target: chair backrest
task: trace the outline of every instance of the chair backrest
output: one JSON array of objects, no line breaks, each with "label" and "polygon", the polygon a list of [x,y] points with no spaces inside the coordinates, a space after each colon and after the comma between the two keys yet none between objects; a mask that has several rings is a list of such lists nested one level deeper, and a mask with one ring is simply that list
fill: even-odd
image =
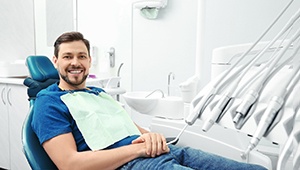
[{"label": "chair backrest", "polygon": [[24,122],[22,130],[22,136],[23,150],[29,164],[33,170],[53,170],[58,169],[49,157],[42,146],[40,144],[38,139],[36,135],[32,129],[31,124],[33,114],[34,102],[36,96],[39,91],[58,81],[59,77],[57,71],[48,57],[44,56],[30,56],[26,58],[26,63],[29,70],[30,76],[24,80],[23,84],[28,87],[27,93],[29,97],[30,104],[30,108],[27,116]]}]

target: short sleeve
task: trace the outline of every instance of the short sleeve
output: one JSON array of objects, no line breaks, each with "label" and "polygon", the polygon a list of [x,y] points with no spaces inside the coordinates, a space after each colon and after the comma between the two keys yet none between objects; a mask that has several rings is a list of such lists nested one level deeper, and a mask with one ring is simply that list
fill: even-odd
[{"label": "short sleeve", "polygon": [[59,135],[67,133],[72,132],[71,123],[71,119],[69,115],[67,113],[68,110],[58,97],[56,98],[52,96],[42,95],[38,96],[34,104],[33,110],[34,109],[32,124],[31,122],[31,124],[34,131],[39,139],[40,143],[41,144],[50,139]]}]

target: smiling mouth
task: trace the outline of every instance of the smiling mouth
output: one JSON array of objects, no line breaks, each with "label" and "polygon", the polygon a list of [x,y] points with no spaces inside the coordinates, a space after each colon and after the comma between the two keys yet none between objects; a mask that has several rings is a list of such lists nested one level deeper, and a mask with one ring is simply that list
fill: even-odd
[{"label": "smiling mouth", "polygon": [[83,72],[83,70],[69,70],[68,72],[71,74],[79,74]]}]

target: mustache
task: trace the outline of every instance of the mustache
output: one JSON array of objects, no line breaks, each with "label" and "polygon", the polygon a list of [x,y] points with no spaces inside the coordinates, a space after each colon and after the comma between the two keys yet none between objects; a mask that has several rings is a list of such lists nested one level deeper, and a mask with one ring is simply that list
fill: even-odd
[{"label": "mustache", "polygon": [[68,67],[68,69],[83,69],[83,67],[79,66],[72,66]]}]

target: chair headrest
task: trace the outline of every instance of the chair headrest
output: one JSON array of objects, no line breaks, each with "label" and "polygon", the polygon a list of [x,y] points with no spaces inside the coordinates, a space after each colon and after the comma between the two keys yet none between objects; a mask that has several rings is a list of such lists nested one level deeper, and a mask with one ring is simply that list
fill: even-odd
[{"label": "chair headrest", "polygon": [[28,68],[31,77],[26,78],[23,83],[24,85],[28,87],[27,91],[28,97],[29,95],[29,100],[34,99],[39,91],[58,81],[59,79],[58,73],[57,71],[48,57],[44,56],[28,56],[26,60],[26,64]]},{"label": "chair headrest", "polygon": [[42,82],[46,81],[48,79],[59,79],[58,73],[56,69],[54,67],[52,63],[48,57],[44,56],[28,56],[26,60],[26,62],[30,75],[32,79],[37,81]]}]

